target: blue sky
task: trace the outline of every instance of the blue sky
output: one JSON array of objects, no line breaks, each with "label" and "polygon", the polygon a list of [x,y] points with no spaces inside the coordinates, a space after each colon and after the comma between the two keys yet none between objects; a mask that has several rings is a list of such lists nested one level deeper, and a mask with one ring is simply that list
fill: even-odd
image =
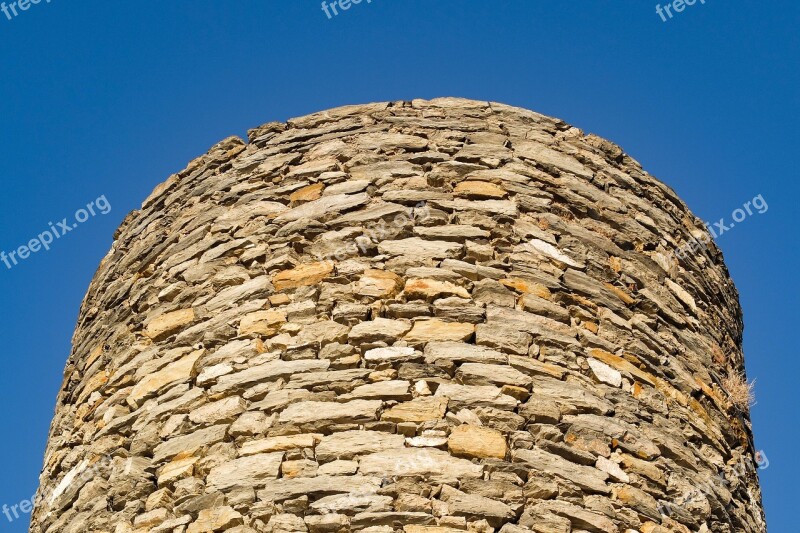
[{"label": "blue sky", "polygon": [[[328,20],[318,0],[143,1],[45,0],[9,20],[0,11],[0,250],[11,251],[103,195],[111,206],[109,214],[100,213],[10,270],[0,263],[0,432],[0,504],[16,504],[34,493],[56,396],[82,296],[119,223],[159,183],[221,139],[258,125],[344,104],[450,95],[505,102],[553,115],[618,143],[650,172],[675,189],[697,215],[713,223],[761,194],[769,210],[749,217],[717,239],[741,296],[745,319],[745,352],[749,377],[757,379],[757,403],[752,412],[757,446],[765,451],[771,466],[760,473],[770,532],[800,531],[794,500],[800,469],[794,450],[799,429],[787,419],[796,417],[799,361],[793,332],[798,298],[797,204],[798,86],[800,5],[794,0],[705,0],[662,22],[652,0],[565,1],[367,0]],[[27,518],[10,523],[0,514],[0,531],[26,531]]]}]

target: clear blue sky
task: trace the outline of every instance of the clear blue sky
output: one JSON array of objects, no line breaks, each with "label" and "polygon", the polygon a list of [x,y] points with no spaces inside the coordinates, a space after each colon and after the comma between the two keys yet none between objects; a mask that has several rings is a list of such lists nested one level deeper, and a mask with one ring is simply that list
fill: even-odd
[{"label": "clear blue sky", "polygon": [[[0,432],[0,504],[14,505],[34,493],[54,404],[82,296],[120,221],[161,182],[220,139],[258,125],[344,104],[450,95],[499,101],[553,115],[618,143],[650,172],[674,188],[699,217],[715,222],[760,193],[769,205],[767,213],[751,216],[717,240],[741,295],[745,316],[745,351],[749,376],[757,379],[757,404],[752,411],[757,445],[766,451],[771,466],[760,474],[770,532],[800,531],[795,499],[800,471],[796,454],[798,379],[797,343],[791,336],[797,317],[798,93],[800,4],[795,0],[705,0],[662,23],[653,1],[464,1],[367,0],[329,20],[317,0],[155,1],[43,0],[11,20],[0,14],[0,250],[13,250],[103,194],[112,206],[110,214],[96,216],[10,270],[0,263]],[[0,531],[26,531],[27,519],[11,524],[0,514]]]}]

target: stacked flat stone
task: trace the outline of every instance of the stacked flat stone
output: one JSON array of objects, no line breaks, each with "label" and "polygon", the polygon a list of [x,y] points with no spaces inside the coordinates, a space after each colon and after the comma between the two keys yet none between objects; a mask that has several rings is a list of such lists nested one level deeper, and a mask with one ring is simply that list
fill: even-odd
[{"label": "stacked flat stone", "polygon": [[651,177],[616,145],[547,116],[500,104],[448,98],[344,107],[251,130],[248,143],[229,137],[161,185],[123,223],[96,274],[82,307],[44,462],[40,493],[30,532],[254,532],[563,533],[764,532],[765,528],[748,416],[732,406],[722,382],[729,373],[742,371],[742,320],[737,294],[715,245],[677,258],[671,251],[703,233],[703,225],[668,187]]}]

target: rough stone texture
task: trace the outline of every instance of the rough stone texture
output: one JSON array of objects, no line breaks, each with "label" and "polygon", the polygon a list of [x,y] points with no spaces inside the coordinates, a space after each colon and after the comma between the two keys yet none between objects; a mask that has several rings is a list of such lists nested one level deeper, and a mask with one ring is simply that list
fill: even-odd
[{"label": "rough stone texture", "polygon": [[678,198],[614,144],[548,117],[500,104],[453,99],[348,106],[251,130],[249,142],[228,138],[161,185],[121,225],[82,306],[44,462],[39,500],[30,529],[35,532],[448,532],[764,532],[749,418],[729,403],[721,378],[742,369],[741,314],[734,286],[715,246],[679,260],[670,253],[703,227]]}]

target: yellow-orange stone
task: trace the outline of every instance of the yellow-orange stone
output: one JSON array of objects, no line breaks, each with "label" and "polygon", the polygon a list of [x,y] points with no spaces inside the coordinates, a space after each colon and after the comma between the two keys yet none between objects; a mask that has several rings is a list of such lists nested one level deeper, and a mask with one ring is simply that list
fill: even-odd
[{"label": "yellow-orange stone", "polygon": [[287,321],[284,313],[276,311],[264,310],[251,313],[244,316],[240,322],[239,331],[239,335],[243,336],[251,334],[256,334],[269,336],[277,334],[281,326]]},{"label": "yellow-orange stone", "polygon": [[278,273],[274,276],[272,281],[276,290],[280,290],[318,284],[333,271],[333,263],[329,261],[312,263],[301,265],[293,269],[285,270]]},{"label": "yellow-orange stone", "polygon": [[400,289],[403,280],[396,274],[390,271],[371,269],[365,271],[357,284],[356,290],[357,294],[367,296],[386,298],[395,295]]},{"label": "yellow-orange stone", "polygon": [[416,321],[412,329],[405,335],[404,340],[411,344],[419,344],[431,341],[466,341],[474,334],[475,328],[474,324],[466,323],[448,322],[438,319]]},{"label": "yellow-orange stone", "polygon": [[103,354],[104,350],[104,346],[101,342],[92,350],[88,357],[86,361],[85,368],[90,368],[93,363]]},{"label": "yellow-orange stone", "polygon": [[464,529],[456,529],[451,527],[437,526],[422,526],[408,525],[403,527],[403,532],[406,533],[464,533]]},{"label": "yellow-orange stone", "polygon": [[621,289],[609,283],[604,283],[605,287],[612,291],[618,298],[628,305],[632,305],[635,301],[630,295]]},{"label": "yellow-orange stone", "polygon": [[191,376],[191,374],[194,364],[203,352],[203,350],[197,350],[166,366],[162,369],[148,375],[139,381],[131,390],[128,397],[128,403],[134,407],[138,407],[140,401],[150,394],[155,392],[165,385],[188,380]]},{"label": "yellow-orange stone", "polygon": [[654,386],[654,381],[652,380],[652,376],[642,371],[631,363],[623,358],[599,349],[589,349],[589,355],[594,358],[613,367],[622,372],[627,372],[636,377]]},{"label": "yellow-orange stone", "polygon": [[230,506],[214,507],[200,510],[196,521],[189,525],[187,529],[187,533],[204,533],[214,531],[222,531],[233,528],[244,523],[242,515]]},{"label": "yellow-orange stone", "polygon": [[197,457],[187,456],[187,454],[180,454],[171,461],[157,471],[157,482],[159,486],[163,486],[182,478],[191,476],[194,472],[194,465],[200,459]]},{"label": "yellow-orange stone", "polygon": [[507,443],[502,433],[493,429],[483,427],[464,424],[455,428],[451,433],[447,443],[451,454],[462,457],[471,458],[495,458],[504,459],[507,451]]},{"label": "yellow-orange stone", "polygon": [[642,533],[672,533],[672,530],[666,528],[652,522],[645,522],[641,527]]},{"label": "yellow-orange stone", "polygon": [[296,191],[290,195],[290,201],[294,204],[299,204],[319,199],[324,188],[324,184],[320,183],[316,183],[302,188]]},{"label": "yellow-orange stone", "polygon": [[505,286],[513,289],[521,293],[529,293],[544,299],[550,300],[552,295],[550,291],[542,284],[530,282],[517,278],[505,278],[498,281]]},{"label": "yellow-orange stone", "polygon": [[82,403],[87,398],[94,392],[98,390],[109,381],[111,374],[112,373],[106,370],[102,370],[93,375],[86,383],[83,390],[78,398],[78,403]]},{"label": "yellow-orange stone", "polygon": [[189,308],[163,314],[149,321],[145,327],[144,334],[148,337],[154,340],[159,340],[166,337],[178,331],[195,320],[195,309]]},{"label": "yellow-orange stone", "polygon": [[271,305],[276,306],[284,305],[289,303],[292,301],[287,294],[273,294],[268,298]]},{"label": "yellow-orange stone", "polygon": [[446,398],[433,397],[419,397],[419,398],[406,402],[397,405],[384,412],[380,419],[396,423],[407,422],[411,422],[420,423],[435,420],[440,420],[444,415],[447,409],[448,401]]},{"label": "yellow-orange stone", "polygon": [[482,181],[465,181],[457,184],[454,190],[454,195],[460,197],[486,199],[502,199],[507,195],[506,191],[494,184]]},{"label": "yellow-orange stone", "polygon": [[406,282],[404,292],[408,298],[434,299],[441,297],[456,296],[468,299],[470,295],[466,289],[449,282],[430,279],[411,279]]}]

